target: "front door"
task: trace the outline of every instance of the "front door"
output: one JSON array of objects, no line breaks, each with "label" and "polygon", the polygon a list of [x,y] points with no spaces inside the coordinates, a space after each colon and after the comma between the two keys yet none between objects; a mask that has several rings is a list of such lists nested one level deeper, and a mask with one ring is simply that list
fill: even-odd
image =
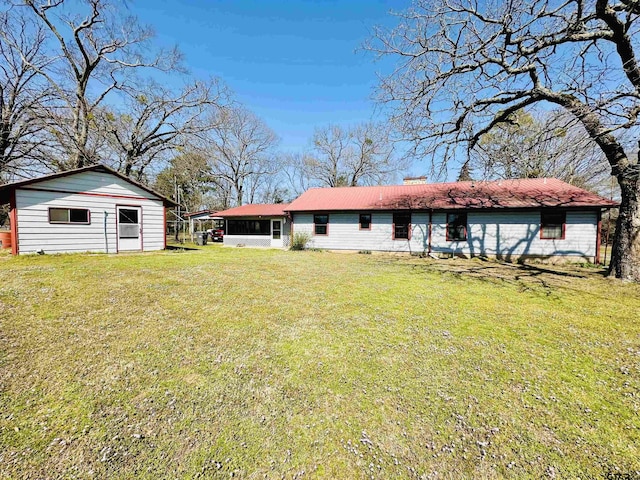
[{"label": "front door", "polygon": [[272,232],[271,247],[283,247],[282,230],[282,220],[272,220],[272,226],[271,230]]},{"label": "front door", "polygon": [[142,230],[141,207],[129,206],[117,206],[117,227],[118,251],[138,251],[142,250]]}]

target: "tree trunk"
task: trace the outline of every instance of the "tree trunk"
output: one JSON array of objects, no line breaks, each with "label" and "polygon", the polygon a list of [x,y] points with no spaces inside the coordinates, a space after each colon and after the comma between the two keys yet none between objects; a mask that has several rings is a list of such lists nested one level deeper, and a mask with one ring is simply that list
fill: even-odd
[{"label": "tree trunk", "polygon": [[243,196],[244,192],[243,190],[243,186],[239,185],[237,185],[236,188],[236,198],[237,206],[242,206],[243,204]]},{"label": "tree trunk", "polygon": [[72,156],[72,164],[70,168],[83,168],[86,164],[86,156],[85,151],[88,138],[88,114],[83,97],[86,93],[86,88],[78,87],[76,91],[76,96],[77,98],[75,106],[73,126],[74,138],[75,142],[74,149]]},{"label": "tree trunk", "polygon": [[613,245],[611,261],[608,274],[624,280],[640,281],[640,180],[638,174],[633,167],[625,170],[626,175],[622,173],[618,175],[618,180],[621,190],[621,201]]}]

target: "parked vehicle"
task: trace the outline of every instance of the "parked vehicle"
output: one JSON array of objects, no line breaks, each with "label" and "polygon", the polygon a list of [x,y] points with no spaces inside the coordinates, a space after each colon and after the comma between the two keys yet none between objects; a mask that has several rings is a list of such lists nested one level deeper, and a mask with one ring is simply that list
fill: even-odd
[{"label": "parked vehicle", "polygon": [[211,229],[207,230],[207,232],[211,241],[220,242],[224,241],[223,240],[224,234],[224,230],[220,228],[213,228],[215,229]]}]

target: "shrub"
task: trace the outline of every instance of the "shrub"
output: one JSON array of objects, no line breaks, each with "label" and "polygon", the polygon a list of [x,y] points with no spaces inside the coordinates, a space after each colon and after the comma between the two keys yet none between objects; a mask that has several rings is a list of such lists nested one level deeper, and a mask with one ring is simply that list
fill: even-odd
[{"label": "shrub", "polygon": [[294,234],[291,246],[291,250],[305,250],[307,245],[311,239],[310,234],[303,232],[299,233],[294,233]]}]

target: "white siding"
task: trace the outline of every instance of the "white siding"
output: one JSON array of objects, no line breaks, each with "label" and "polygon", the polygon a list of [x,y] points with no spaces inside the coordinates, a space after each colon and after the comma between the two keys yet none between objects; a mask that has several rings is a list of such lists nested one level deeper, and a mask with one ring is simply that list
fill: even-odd
[{"label": "white siding", "polygon": [[[113,175],[96,172],[83,172],[74,175],[32,184],[31,188],[39,189],[76,191],[102,194],[97,196],[80,193],[62,193],[50,191],[30,190],[29,187],[16,190],[16,198],[19,253],[34,253],[40,250],[50,253],[96,251],[105,252],[105,237],[104,218],[107,211],[107,235],[108,249],[110,253],[116,253],[116,205],[142,206],[143,251],[164,249],[164,207],[161,200],[150,200],[151,194]],[[90,212],[90,224],[49,224],[49,207],[74,208],[88,208]],[[117,195],[122,197],[108,196]]]},{"label": "white siding", "polygon": [[372,217],[370,230],[359,230],[359,212],[329,213],[328,235],[313,235],[313,214],[299,213],[294,214],[293,234],[305,232],[312,236],[308,247],[327,249],[365,250],[399,252],[422,252],[426,250],[428,237],[428,213],[420,212],[412,212],[412,231],[411,240],[402,239],[394,240],[392,227],[393,217],[392,212],[361,212],[370,213]]},{"label": "white siding", "polygon": [[467,217],[468,229],[467,241],[446,241],[446,212],[434,213],[433,218],[432,243],[432,252],[450,252],[467,255],[494,255],[508,259],[524,256],[575,256],[589,258],[596,256],[597,214],[593,211],[567,211],[566,216],[566,224],[565,239],[540,239],[540,211],[496,212],[469,212]]},{"label": "white siding", "polygon": [[[468,240],[461,242],[446,241],[446,212],[434,212],[432,220],[432,251],[469,255],[496,255],[509,259],[523,255],[542,256],[574,256],[592,259],[596,254],[597,214],[593,211],[568,211],[566,215],[566,234],[564,240],[550,240],[540,239],[540,211],[486,211],[468,213]],[[407,252],[426,252],[428,248],[428,234],[429,214],[425,212],[412,212],[412,240],[392,240],[392,212],[372,212],[371,230],[359,230],[359,213],[329,213],[328,236],[313,235],[313,214],[294,213],[293,233],[305,232],[311,235],[310,248]]]},{"label": "white siding", "polygon": [[32,185],[32,188],[61,190],[75,192],[90,192],[100,194],[128,196],[134,196],[143,198],[152,198],[150,193],[116,176],[109,173],[88,171],[49,180],[42,181]]}]

